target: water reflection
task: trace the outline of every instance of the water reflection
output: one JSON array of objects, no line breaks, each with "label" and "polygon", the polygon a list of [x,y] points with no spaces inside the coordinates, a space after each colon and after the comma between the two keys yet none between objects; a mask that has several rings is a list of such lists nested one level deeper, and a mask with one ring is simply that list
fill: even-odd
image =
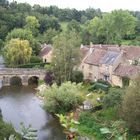
[{"label": "water reflection", "polygon": [[50,115],[50,114],[45,112],[42,108],[42,101],[38,99],[35,95],[35,90],[32,88],[28,86],[29,87],[18,86],[14,87],[10,86],[11,87],[3,87],[0,91],[0,107],[2,110],[3,119],[8,122],[11,122],[17,130],[19,130],[20,124],[20,122],[24,122],[25,126],[28,126],[30,123],[34,128],[38,129],[38,140],[64,140],[65,138],[64,134],[62,133],[62,129],[60,125],[57,120]]}]

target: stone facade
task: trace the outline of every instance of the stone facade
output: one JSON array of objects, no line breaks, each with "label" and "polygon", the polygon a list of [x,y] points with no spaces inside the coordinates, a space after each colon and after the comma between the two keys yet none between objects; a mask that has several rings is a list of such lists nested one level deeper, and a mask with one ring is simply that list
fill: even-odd
[{"label": "stone facade", "polygon": [[13,77],[19,77],[21,79],[22,85],[28,85],[28,82],[31,77],[36,77],[41,80],[45,80],[44,79],[46,72],[45,70],[39,69],[26,69],[14,68],[16,69],[10,68],[3,68],[5,69],[1,69],[0,72],[0,80],[3,86],[7,86],[10,85],[10,82]]},{"label": "stone facade", "polygon": [[[95,81],[99,79],[103,79],[103,80],[107,81],[113,85],[119,86],[122,87],[123,85],[122,78],[126,76],[127,77],[131,79],[133,79],[139,72],[140,74],[140,47],[130,46],[120,46],[122,47],[115,45],[95,45],[89,46],[85,45],[86,49],[85,49],[83,45],[82,46],[81,50],[86,50],[86,51],[86,55],[84,55],[80,68],[84,75],[84,79],[87,80]],[[137,66],[133,64],[134,60],[139,63],[137,65]],[[88,52],[87,50],[88,48]]]}]

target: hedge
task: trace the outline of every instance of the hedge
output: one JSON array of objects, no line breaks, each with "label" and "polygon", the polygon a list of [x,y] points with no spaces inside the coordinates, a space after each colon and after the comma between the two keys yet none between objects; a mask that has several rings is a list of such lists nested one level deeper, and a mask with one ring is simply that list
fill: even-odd
[{"label": "hedge", "polygon": [[47,64],[49,65],[49,63],[29,63],[27,64],[18,65],[17,68],[32,68],[36,67],[41,68],[45,68],[43,67]]}]

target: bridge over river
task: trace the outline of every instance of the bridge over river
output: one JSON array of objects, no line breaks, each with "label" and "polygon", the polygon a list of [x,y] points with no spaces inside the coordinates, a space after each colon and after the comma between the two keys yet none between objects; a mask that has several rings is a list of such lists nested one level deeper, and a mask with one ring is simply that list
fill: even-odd
[{"label": "bridge over river", "polygon": [[22,86],[23,85],[28,85],[29,79],[34,77],[35,78],[42,80],[44,79],[46,72],[47,71],[43,69],[27,68],[0,68],[0,83],[4,86],[8,86],[10,85],[13,78],[17,77],[21,79]]}]

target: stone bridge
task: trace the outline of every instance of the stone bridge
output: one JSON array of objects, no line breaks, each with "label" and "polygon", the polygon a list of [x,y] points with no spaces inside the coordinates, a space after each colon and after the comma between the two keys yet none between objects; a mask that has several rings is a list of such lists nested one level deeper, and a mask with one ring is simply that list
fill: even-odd
[{"label": "stone bridge", "polygon": [[45,74],[46,74],[46,70],[42,69],[35,69],[31,68],[33,69],[25,68],[3,68],[1,69],[0,70],[0,82],[3,86],[7,86],[11,84],[11,79],[15,77],[17,77],[21,79],[22,85],[28,85],[29,79],[33,77],[36,77],[37,79],[44,80]]}]

